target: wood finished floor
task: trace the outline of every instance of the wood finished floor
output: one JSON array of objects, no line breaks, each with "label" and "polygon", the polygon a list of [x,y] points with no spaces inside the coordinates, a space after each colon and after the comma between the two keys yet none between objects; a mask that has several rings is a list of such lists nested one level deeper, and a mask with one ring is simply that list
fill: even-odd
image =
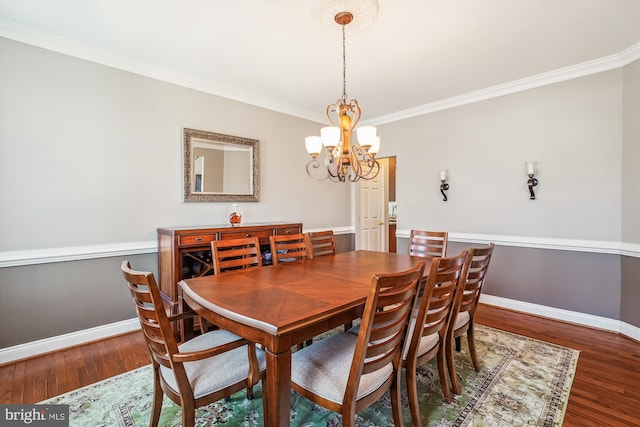
[{"label": "wood finished floor", "polygon": [[[580,355],[564,422],[564,426],[597,427],[607,426],[618,427],[640,426],[640,343],[616,334],[583,327],[481,304],[477,314],[477,323],[580,350]],[[31,404],[145,365],[150,362],[144,341],[140,331],[0,366],[0,404],[15,403]]]}]

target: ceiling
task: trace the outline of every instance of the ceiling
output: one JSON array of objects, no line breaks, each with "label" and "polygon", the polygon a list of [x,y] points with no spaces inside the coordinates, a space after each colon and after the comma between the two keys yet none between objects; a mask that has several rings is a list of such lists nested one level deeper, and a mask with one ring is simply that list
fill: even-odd
[{"label": "ceiling", "polygon": [[[321,122],[327,105],[336,101],[342,94],[342,37],[340,27],[331,22],[320,22],[312,12],[313,0],[0,0],[0,36],[10,38],[144,75]],[[640,0],[378,0],[378,15],[368,26],[346,30],[347,96],[359,100],[365,122],[382,122],[395,114],[423,109],[465,96],[512,86],[516,83],[531,84],[543,77],[578,74],[594,67],[611,68],[625,58],[638,59],[640,48]],[[330,0],[339,4],[348,0]]]}]

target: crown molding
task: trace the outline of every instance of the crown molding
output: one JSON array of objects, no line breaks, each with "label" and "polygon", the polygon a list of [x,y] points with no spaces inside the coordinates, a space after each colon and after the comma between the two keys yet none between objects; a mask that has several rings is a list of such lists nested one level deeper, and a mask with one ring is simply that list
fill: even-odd
[{"label": "crown molding", "polygon": [[[232,87],[214,84],[207,80],[153,65],[74,41],[0,18],[0,36],[42,48],[158,80],[289,115],[320,123],[325,123],[324,114],[300,109],[275,100],[257,96]],[[609,56],[480,90],[384,115],[368,119],[362,124],[379,125],[410,118],[522,91],[622,67],[640,58],[640,42],[621,52]]]},{"label": "crown molding", "polygon": [[619,53],[613,55],[552,71],[498,85],[453,97],[370,119],[366,121],[366,125],[380,125],[456,107],[519,92],[569,80],[623,67],[636,60],[640,59],[640,42]]},{"label": "crown molding", "polygon": [[57,36],[26,26],[0,18],[0,37],[6,38],[77,58],[169,83],[262,108],[320,123],[324,122],[324,115],[316,112],[302,110],[272,99],[257,96],[235,87],[214,84],[210,81],[188,74],[153,65],[103,49],[98,48],[62,37]]}]

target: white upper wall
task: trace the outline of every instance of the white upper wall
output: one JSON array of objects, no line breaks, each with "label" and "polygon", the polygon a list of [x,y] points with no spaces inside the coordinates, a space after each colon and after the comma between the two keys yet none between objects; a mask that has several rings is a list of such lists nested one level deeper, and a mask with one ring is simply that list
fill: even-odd
[{"label": "white upper wall", "polygon": [[[261,140],[261,202],[242,204],[246,222],[302,221],[307,229],[352,226],[348,185],[312,181],[303,170],[309,158],[304,149],[304,137],[318,132],[320,124],[192,90],[1,38],[0,42],[0,252],[155,240],[158,226],[226,224],[228,203],[183,203],[182,198],[182,127],[189,127]],[[454,232],[638,243],[633,216],[638,204],[632,178],[638,175],[638,133],[625,107],[634,105],[633,78],[638,69],[637,61],[625,67],[379,126],[383,145],[379,156],[397,156],[398,229],[442,229]],[[536,160],[540,184],[535,189],[537,200],[530,201],[526,184],[525,161]],[[439,191],[439,169],[449,170],[449,202],[442,201]]]},{"label": "white upper wall", "polygon": [[636,61],[624,68],[624,89],[623,108],[624,112],[623,129],[624,140],[622,166],[623,166],[622,177],[623,198],[622,203],[622,240],[626,242],[632,242],[640,244],[640,61]]},{"label": "white upper wall", "polygon": [[243,204],[243,220],[249,223],[278,221],[303,222],[306,228],[341,227],[350,226],[349,186],[314,181],[306,175],[305,164],[310,159],[304,147],[304,136],[318,132],[319,124],[67,56],[6,39],[0,39],[0,251],[10,251],[156,240],[156,227],[165,226],[226,224],[228,203],[183,203],[182,128],[187,127],[260,140],[261,166],[261,202]]},{"label": "white upper wall", "polygon": [[[417,228],[471,233],[612,241],[621,241],[622,157],[623,138],[622,133],[622,70],[618,69],[496,98],[380,126],[379,132],[386,145],[380,155],[397,154],[398,229]],[[537,164],[539,185],[535,188],[536,200],[529,200],[525,162],[532,160]],[[439,192],[439,169],[449,170],[448,202],[444,202]]]}]

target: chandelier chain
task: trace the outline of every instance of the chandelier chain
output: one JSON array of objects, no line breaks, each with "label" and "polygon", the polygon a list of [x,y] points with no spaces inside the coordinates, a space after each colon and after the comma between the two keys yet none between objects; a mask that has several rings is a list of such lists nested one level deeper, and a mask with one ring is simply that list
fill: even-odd
[{"label": "chandelier chain", "polygon": [[342,100],[345,104],[347,102],[346,85],[346,45],[345,28],[345,24],[343,21],[342,26],[343,50],[343,87]]}]

